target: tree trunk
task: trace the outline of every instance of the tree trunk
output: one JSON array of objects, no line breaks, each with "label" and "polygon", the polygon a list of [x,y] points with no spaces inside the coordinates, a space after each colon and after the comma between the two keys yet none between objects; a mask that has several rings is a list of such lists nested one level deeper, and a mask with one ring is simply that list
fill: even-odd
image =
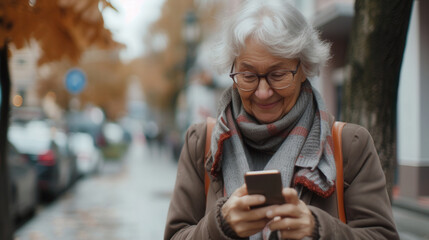
[{"label": "tree trunk", "polygon": [[13,229],[12,222],[12,218],[10,210],[9,191],[10,186],[9,181],[8,165],[6,157],[7,137],[7,133],[9,118],[10,81],[8,67],[8,56],[7,44],[5,44],[3,48],[0,48],[0,78],[1,86],[0,84],[1,93],[0,116],[0,195],[1,193],[0,202],[0,239],[8,240],[12,240],[12,233]]},{"label": "tree trunk", "polygon": [[352,122],[365,126],[371,134],[374,140],[386,178],[389,195],[392,200],[392,189],[397,158],[396,153],[396,127],[397,97],[400,72],[412,6],[414,0],[386,0],[382,1],[366,0],[355,0],[355,17],[350,38],[348,67],[350,71],[345,83],[343,105],[343,119],[348,122]]}]

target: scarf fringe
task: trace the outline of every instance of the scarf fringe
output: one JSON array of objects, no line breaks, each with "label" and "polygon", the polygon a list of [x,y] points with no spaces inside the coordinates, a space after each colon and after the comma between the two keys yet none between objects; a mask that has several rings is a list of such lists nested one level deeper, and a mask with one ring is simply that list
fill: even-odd
[{"label": "scarf fringe", "polygon": [[219,174],[219,166],[218,168],[223,152],[223,147],[224,141],[230,138],[231,137],[231,133],[229,130],[228,132],[222,133],[219,138],[219,140],[217,144],[217,151],[215,155],[213,164],[211,170],[211,174],[213,177],[217,177]]},{"label": "scarf fringe", "polygon": [[316,184],[316,183],[309,179],[304,176],[296,176],[294,180],[294,185],[296,185],[300,184],[307,188],[311,191],[315,193],[319,196],[325,198],[327,198],[332,195],[335,191],[335,184],[328,189],[326,190],[321,189],[319,185]]}]

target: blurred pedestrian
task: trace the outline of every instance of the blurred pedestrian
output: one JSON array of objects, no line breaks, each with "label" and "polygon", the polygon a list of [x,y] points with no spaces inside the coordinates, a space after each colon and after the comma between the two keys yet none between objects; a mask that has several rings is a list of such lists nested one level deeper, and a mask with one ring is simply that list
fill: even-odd
[{"label": "blurred pedestrian", "polygon": [[191,76],[191,82],[188,86],[186,90],[186,94],[188,114],[188,119],[189,125],[205,121],[207,117],[211,117],[215,116],[216,112],[216,106],[215,91],[213,87],[211,87],[212,83],[212,77],[206,67],[196,65],[193,69]]},{"label": "blurred pedestrian", "polygon": [[[283,0],[245,1],[236,14],[228,17],[222,41],[215,52],[222,54],[217,59],[221,65],[229,68],[233,86],[225,91],[220,100],[221,108],[211,137],[211,155],[205,164],[204,153],[206,130],[206,124],[192,125],[187,133],[186,140],[179,162],[176,184],[169,211],[164,239],[381,239],[398,239],[390,203],[385,186],[385,179],[373,141],[367,130],[360,126],[350,123],[345,126],[342,133],[342,146],[344,165],[344,199],[347,225],[338,219],[335,185],[336,175],[331,133],[334,117],[328,114],[321,96],[311,85],[308,79],[318,75],[320,68],[329,57],[329,45],[321,41],[317,33],[306,21],[300,12]],[[248,195],[243,176],[248,170],[276,169],[281,171],[285,204],[256,208],[250,208],[266,201],[259,195]],[[205,198],[204,171],[209,171],[211,181],[208,193]]]}]

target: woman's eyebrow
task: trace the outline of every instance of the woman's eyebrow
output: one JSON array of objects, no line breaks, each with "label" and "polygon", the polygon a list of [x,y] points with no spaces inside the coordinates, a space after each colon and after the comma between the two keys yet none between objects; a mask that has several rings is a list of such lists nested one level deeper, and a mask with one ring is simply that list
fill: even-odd
[{"label": "woman's eyebrow", "polygon": [[239,65],[240,68],[255,70],[255,67],[252,65],[245,62],[241,62]]}]

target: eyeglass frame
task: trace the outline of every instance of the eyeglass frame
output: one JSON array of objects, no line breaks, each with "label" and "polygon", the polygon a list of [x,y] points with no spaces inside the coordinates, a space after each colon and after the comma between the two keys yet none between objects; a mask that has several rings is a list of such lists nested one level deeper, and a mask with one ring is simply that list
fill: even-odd
[{"label": "eyeglass frame", "polygon": [[[268,80],[268,75],[273,72],[277,71],[281,71],[288,72],[292,73],[293,78],[292,79],[293,82],[294,78],[294,77],[298,71],[301,61],[299,61],[295,70],[291,70],[281,69],[270,71],[264,74],[260,74],[247,71],[245,72],[237,72],[233,73],[232,71],[233,71],[235,65],[235,61],[234,61],[231,67],[231,69],[229,75],[233,81],[233,82],[237,84],[237,87],[243,91],[247,91],[248,92],[256,90],[258,88],[260,81],[262,77],[265,78],[265,79],[270,87],[277,90],[281,90],[286,88],[290,86],[290,85],[284,86],[286,87],[276,88],[271,85],[269,78]],[[250,90],[241,88],[238,83],[234,80],[234,78],[237,74],[241,74],[244,73],[249,73],[253,74],[258,77],[258,82],[255,88]]]}]

